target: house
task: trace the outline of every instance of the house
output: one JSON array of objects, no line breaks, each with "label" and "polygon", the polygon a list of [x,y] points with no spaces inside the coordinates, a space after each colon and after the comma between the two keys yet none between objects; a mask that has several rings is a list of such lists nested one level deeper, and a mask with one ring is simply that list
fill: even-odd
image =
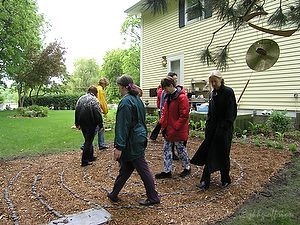
[{"label": "house", "polygon": [[[300,32],[298,31],[289,37],[285,37],[271,34],[259,31],[248,26],[239,31],[236,35],[230,45],[229,54],[231,61],[229,61],[229,68],[224,72],[222,72],[226,84],[234,89],[237,101],[239,99],[238,107],[240,112],[255,113],[260,114],[265,111],[276,110],[287,110],[289,116],[295,117],[300,108]],[[149,102],[149,106],[155,106],[155,97],[150,97],[151,91],[146,91],[157,87],[161,79],[170,71],[176,71],[179,75],[179,83],[185,86],[188,91],[192,91],[192,84],[199,83],[206,81],[210,71],[216,67],[214,65],[208,66],[200,61],[200,52],[210,43],[213,32],[223,25],[212,11],[207,8],[201,16],[191,15],[187,12],[189,1],[181,0],[168,0],[168,12],[155,14],[144,10],[143,4],[146,0],[141,0],[126,10],[125,12],[130,15],[140,15],[142,23],[141,46],[140,84],[144,91],[143,100]],[[278,44],[280,50],[280,54],[276,63],[270,68],[266,70],[258,72],[249,68],[246,62],[246,54],[250,46],[261,39],[270,39],[274,41]],[[215,35],[214,46],[218,46],[225,45],[232,36],[233,32],[233,27],[227,26]],[[278,1],[266,1],[265,8],[269,13],[277,7]],[[250,22],[261,27],[267,27],[266,21],[253,18]],[[205,0],[202,1],[205,7]],[[290,0],[287,4],[291,4]]]}]

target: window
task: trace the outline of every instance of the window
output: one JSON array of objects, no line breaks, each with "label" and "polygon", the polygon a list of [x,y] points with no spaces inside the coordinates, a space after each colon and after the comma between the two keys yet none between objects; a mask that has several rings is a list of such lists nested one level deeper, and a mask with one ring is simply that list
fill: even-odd
[{"label": "window", "polygon": [[212,16],[212,8],[208,1],[206,0],[186,0],[186,21],[196,20],[194,19],[200,20],[205,19]]}]

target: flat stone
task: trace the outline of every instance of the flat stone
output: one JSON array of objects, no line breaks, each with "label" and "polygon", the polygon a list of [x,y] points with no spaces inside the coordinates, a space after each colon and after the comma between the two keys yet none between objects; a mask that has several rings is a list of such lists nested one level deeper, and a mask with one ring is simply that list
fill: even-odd
[{"label": "flat stone", "polygon": [[61,225],[65,224],[70,225],[98,225],[106,223],[110,220],[111,220],[111,215],[109,212],[102,208],[100,209],[96,209],[92,208],[81,212],[76,214],[68,215],[67,216],[50,222],[48,225]]}]

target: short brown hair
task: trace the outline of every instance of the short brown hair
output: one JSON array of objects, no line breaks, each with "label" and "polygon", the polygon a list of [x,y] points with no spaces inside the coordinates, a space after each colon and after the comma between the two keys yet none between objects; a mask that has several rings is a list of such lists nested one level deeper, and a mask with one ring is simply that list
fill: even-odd
[{"label": "short brown hair", "polygon": [[171,71],[172,72],[170,72],[166,75],[173,78],[174,76],[178,76],[176,73]]},{"label": "short brown hair", "polygon": [[98,92],[98,91],[96,86],[93,85],[89,87],[87,91],[87,93],[91,93],[95,95],[96,97]]},{"label": "short brown hair", "polygon": [[166,77],[161,80],[161,84],[162,88],[168,87],[172,85],[175,87],[175,82],[173,78],[169,76]]}]

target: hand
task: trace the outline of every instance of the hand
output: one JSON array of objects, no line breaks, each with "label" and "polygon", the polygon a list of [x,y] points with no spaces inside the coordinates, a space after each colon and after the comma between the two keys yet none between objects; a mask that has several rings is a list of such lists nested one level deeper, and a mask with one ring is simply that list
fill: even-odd
[{"label": "hand", "polygon": [[119,160],[121,156],[122,151],[119,150],[115,148],[114,151],[114,159],[115,161],[119,161]]}]

